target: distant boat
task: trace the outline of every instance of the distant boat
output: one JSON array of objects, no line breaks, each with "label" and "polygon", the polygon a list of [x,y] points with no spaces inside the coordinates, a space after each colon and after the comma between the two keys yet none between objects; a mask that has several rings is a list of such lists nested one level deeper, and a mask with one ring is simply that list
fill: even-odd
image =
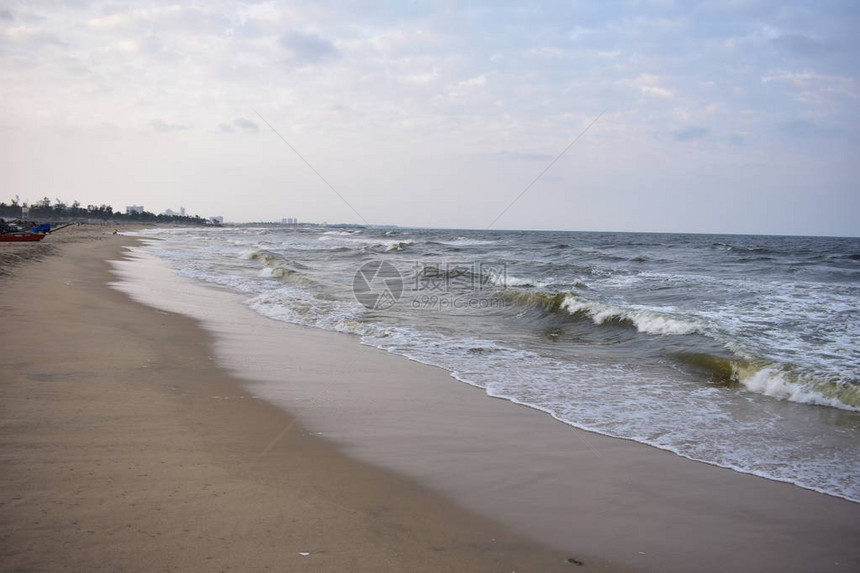
[{"label": "distant boat", "polygon": [[0,242],[31,242],[40,241],[47,235],[43,233],[17,232],[12,232],[10,233],[4,233],[0,234]]},{"label": "distant boat", "polygon": [[44,223],[37,225],[25,230],[21,230],[19,225],[13,225],[9,226],[4,223],[3,228],[0,232],[0,242],[34,242],[42,240],[47,234],[70,225],[68,224],[52,227],[51,223]]}]

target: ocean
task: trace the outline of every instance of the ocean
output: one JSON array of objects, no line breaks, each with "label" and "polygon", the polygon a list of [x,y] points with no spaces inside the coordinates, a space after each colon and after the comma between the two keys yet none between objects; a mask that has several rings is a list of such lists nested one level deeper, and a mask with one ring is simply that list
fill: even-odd
[{"label": "ocean", "polygon": [[448,370],[456,380],[484,389],[486,394],[545,412],[562,424],[647,444],[696,460],[860,502],[860,238],[613,233],[449,230],[392,228],[273,226],[251,227],[152,229],[145,250],[163,260],[179,275],[235,291],[250,309],[271,319],[357,335],[365,344]]}]

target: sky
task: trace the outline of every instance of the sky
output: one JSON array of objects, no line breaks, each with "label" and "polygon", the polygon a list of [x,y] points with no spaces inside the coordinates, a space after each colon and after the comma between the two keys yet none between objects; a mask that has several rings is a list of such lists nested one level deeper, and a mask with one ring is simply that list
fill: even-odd
[{"label": "sky", "polygon": [[860,236],[860,2],[846,1],[706,0],[634,0],[517,2],[379,1],[248,2],[220,0],[188,3],[0,0],[0,196],[0,200],[55,198],[87,204],[140,205],[156,213],[168,208],[235,221],[278,221],[289,216],[311,222],[387,224],[422,227],[829,235]]}]

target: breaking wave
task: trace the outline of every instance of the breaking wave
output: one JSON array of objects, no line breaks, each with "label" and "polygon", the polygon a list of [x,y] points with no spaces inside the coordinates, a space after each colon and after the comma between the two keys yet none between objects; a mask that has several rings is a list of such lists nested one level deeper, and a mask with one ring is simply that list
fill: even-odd
[{"label": "breaking wave", "polygon": [[623,307],[600,302],[586,300],[568,292],[564,297],[560,307],[572,315],[583,314],[589,316],[596,325],[600,325],[610,322],[626,322],[635,327],[639,333],[661,335],[684,335],[700,332],[700,327],[696,322],[674,317],[666,313],[645,309]]},{"label": "breaking wave", "polygon": [[[658,335],[687,335],[701,332],[701,325],[694,321],[676,317],[666,313],[648,309],[621,306],[585,299],[572,292],[562,292],[554,293],[511,291],[501,295],[510,300],[521,305],[540,309],[545,312],[558,314],[563,313],[576,319],[585,317],[598,326],[609,325],[633,326],[639,333]],[[588,288],[582,283],[575,283],[573,287],[583,289]]]},{"label": "breaking wave", "polygon": [[678,353],[672,356],[677,361],[710,381],[714,385],[736,387],[774,398],[799,403],[831,407],[853,411],[860,411],[860,386],[839,380],[822,380],[809,375],[795,372],[790,366],[778,364],[759,358],[743,358],[722,356],[700,353]]},{"label": "breaking wave", "polygon": [[510,291],[502,296],[527,309],[535,309],[552,316],[568,316],[574,320],[585,319],[596,326],[609,328],[618,327],[635,328],[637,333],[647,335],[681,337],[698,334],[711,340],[715,353],[724,348],[724,355],[690,352],[671,353],[672,358],[717,385],[736,387],[777,399],[855,411],[860,411],[860,386],[844,380],[820,378],[800,372],[790,365],[769,361],[747,352],[729,349],[732,345],[723,343],[713,331],[713,327],[699,320],[672,315],[671,310],[662,311],[610,304],[586,299],[572,292],[545,293],[539,292]]},{"label": "breaking wave", "polygon": [[738,361],[732,364],[732,376],[748,390],[777,399],[800,403],[832,407],[860,412],[860,386],[837,380],[818,380],[808,375],[794,372],[787,366],[758,361],[754,362]]}]

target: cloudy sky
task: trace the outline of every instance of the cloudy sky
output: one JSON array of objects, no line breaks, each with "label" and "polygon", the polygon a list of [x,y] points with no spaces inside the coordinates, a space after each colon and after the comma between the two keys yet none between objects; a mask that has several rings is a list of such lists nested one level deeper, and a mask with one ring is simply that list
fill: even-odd
[{"label": "cloudy sky", "polygon": [[[33,201],[45,196],[118,207],[138,203],[155,212],[183,206],[192,213],[241,221],[282,219],[469,228],[493,228],[860,235],[860,2],[842,1],[713,0],[691,1],[655,0],[511,2],[386,1],[240,2],[217,0],[190,3],[4,0],[0,2],[0,194]],[[593,121],[590,129],[537,180],[529,186]]]}]

